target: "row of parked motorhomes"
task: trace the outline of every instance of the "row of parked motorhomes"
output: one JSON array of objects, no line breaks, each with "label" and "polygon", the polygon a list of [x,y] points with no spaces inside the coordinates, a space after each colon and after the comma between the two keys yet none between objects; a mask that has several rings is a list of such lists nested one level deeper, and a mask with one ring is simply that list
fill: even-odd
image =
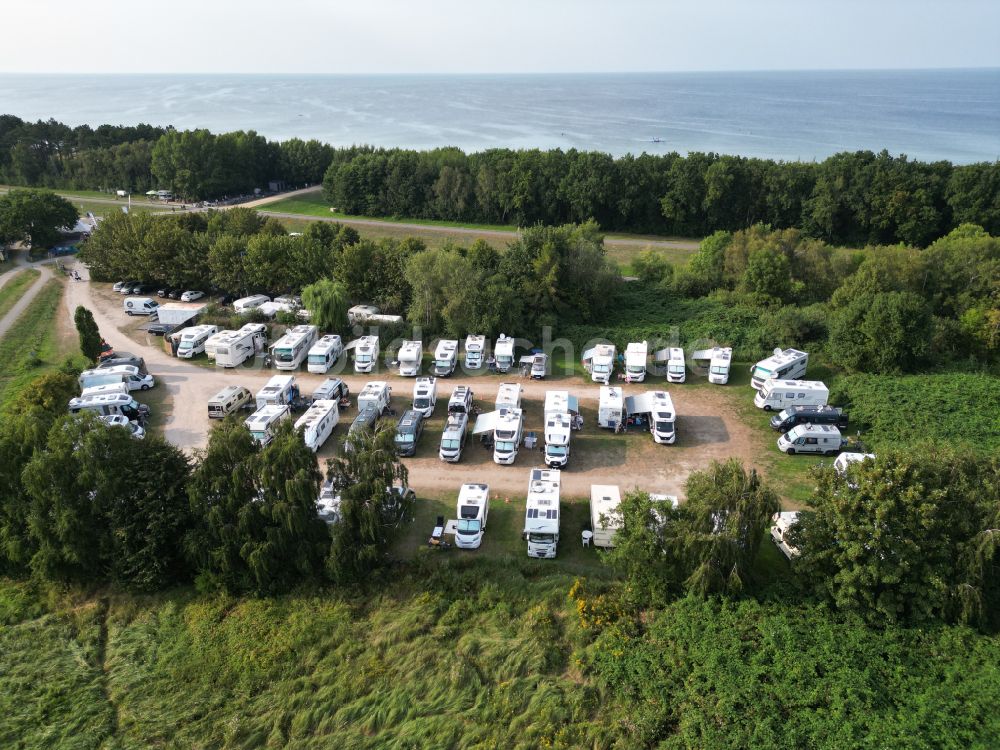
[{"label": "row of parked motorhomes", "polygon": [[146,369],[144,359],[136,357],[117,357],[104,359],[95,368],[83,371],[77,378],[81,390],[80,395],[71,399],[68,404],[68,410],[74,414],[86,412],[95,414],[109,426],[119,426],[128,429],[135,438],[144,438],[145,426],[150,414],[149,407],[136,401],[132,394],[133,390],[143,392],[155,387],[156,382]]}]

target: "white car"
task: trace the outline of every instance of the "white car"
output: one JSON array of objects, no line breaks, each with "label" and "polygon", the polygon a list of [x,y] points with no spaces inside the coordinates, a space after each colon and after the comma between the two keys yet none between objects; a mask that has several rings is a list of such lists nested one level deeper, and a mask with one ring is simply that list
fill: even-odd
[{"label": "white car", "polygon": [[192,302],[196,301],[204,296],[204,293],[200,291],[189,290],[184,292],[181,296],[181,301],[186,302]]},{"label": "white car", "polygon": [[118,414],[113,415],[106,415],[99,418],[110,426],[119,426],[128,428],[131,432],[133,438],[143,439],[145,435],[145,431],[142,426],[129,420],[126,416]]}]

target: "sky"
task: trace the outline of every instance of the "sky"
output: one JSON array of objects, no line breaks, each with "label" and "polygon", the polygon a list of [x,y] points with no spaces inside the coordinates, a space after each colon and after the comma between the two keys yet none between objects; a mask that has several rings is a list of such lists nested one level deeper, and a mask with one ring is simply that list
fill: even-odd
[{"label": "sky", "polygon": [[993,0],[285,0],[130,0],[33,0],[4,3],[0,22],[4,28],[0,72],[41,73],[488,73],[929,68],[946,67],[1000,67],[1000,2]]}]

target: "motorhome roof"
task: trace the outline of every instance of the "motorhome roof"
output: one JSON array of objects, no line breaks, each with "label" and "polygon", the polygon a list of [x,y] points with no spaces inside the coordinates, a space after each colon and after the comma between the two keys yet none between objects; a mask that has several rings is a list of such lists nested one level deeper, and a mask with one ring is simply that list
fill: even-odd
[{"label": "motorhome roof", "polygon": [[601,386],[600,391],[600,403],[609,406],[621,406],[623,402],[623,393],[621,388],[616,386]]},{"label": "motorhome roof", "polygon": [[209,400],[212,401],[225,401],[231,396],[245,389],[241,386],[235,385],[229,385],[224,387]]},{"label": "motorhome roof", "polygon": [[558,390],[546,391],[544,406],[544,414],[555,413],[568,413],[570,409],[569,406],[570,397],[568,391]]},{"label": "motorhome roof", "polygon": [[82,372],[80,376],[81,378],[100,375],[138,375],[139,371],[137,367],[133,365],[116,365],[116,366],[99,369],[92,369]]},{"label": "motorhome roof", "polygon": [[782,365],[809,356],[805,352],[795,349],[790,348],[775,353],[759,362],[757,366],[768,366],[773,367]]},{"label": "motorhome roof", "polygon": [[521,385],[518,383],[501,383],[498,389],[498,393],[496,403],[509,403],[514,404],[519,401],[521,394]]},{"label": "motorhome roof", "polygon": [[366,383],[359,395],[358,398],[375,397],[385,390],[388,386],[385,381],[373,381]]},{"label": "motorhome roof", "polygon": [[267,328],[265,324],[261,323],[246,323],[239,329],[239,333],[244,335],[250,333],[261,333],[265,332]]},{"label": "motorhome roof", "polygon": [[288,331],[274,344],[274,348],[291,347],[295,346],[304,339],[309,338],[314,335],[317,330],[315,326],[307,325],[298,325]]},{"label": "motorhome roof", "polygon": [[213,334],[217,331],[217,326],[206,324],[191,326],[180,331],[180,336],[181,340],[188,340],[195,339],[207,334]]},{"label": "motorhome roof", "polygon": [[413,410],[407,410],[401,417],[397,427],[397,432],[407,434],[415,432],[418,424],[422,419],[422,415],[418,412]]},{"label": "motorhome roof", "polygon": [[621,503],[620,487],[613,485],[591,485],[591,506],[592,522],[596,524],[602,515],[609,516]]},{"label": "motorhome roof", "polygon": [[770,380],[764,383],[764,390],[778,390],[785,389],[811,391],[824,391],[828,390],[825,384],[821,381],[785,380]]},{"label": "motorhome roof", "polygon": [[796,426],[788,432],[797,436],[822,434],[831,437],[835,436],[839,437],[841,433],[839,429],[835,426],[829,425],[817,425],[809,423]]},{"label": "motorhome roof", "polygon": [[324,354],[337,347],[341,346],[341,336],[334,334],[327,334],[318,339],[310,349],[310,353]]},{"label": "motorhome roof", "polygon": [[561,477],[559,470],[535,468],[531,470],[527,500],[527,506],[549,506],[558,502]]},{"label": "motorhome roof", "polygon": [[674,361],[684,361],[684,353],[683,348],[677,347],[670,347],[668,350],[668,356],[669,360]]},{"label": "motorhome roof", "polygon": [[481,335],[468,335],[465,342],[466,351],[478,352],[482,351],[485,345],[485,336]]},{"label": "motorhome roof", "polygon": [[481,483],[468,483],[461,485],[458,498],[459,502],[478,505],[484,505],[489,495],[489,485]]},{"label": "motorhome roof", "polygon": [[419,356],[422,349],[422,341],[412,341],[408,340],[402,342],[399,351],[399,357],[401,358],[405,355],[409,357]]},{"label": "motorhome roof", "polygon": [[256,411],[245,420],[245,425],[252,429],[255,427],[265,427],[279,418],[283,415],[288,412],[288,407],[284,405],[266,405]]},{"label": "motorhome roof", "polygon": [[436,378],[426,377],[421,377],[416,379],[414,387],[414,398],[424,396],[428,396],[432,393],[436,386]]},{"label": "motorhome roof", "polygon": [[312,426],[330,413],[338,411],[338,405],[336,401],[320,399],[313,402],[303,415],[296,421],[295,428],[298,429]]},{"label": "motorhome roof", "polygon": [[522,418],[523,412],[521,409],[515,408],[503,408],[499,410],[497,422],[498,428],[502,424],[506,427],[510,427],[520,422]]},{"label": "motorhome roof", "polygon": [[511,354],[513,350],[514,339],[501,333],[497,340],[495,350],[495,355],[503,355],[505,356]]},{"label": "motorhome roof", "polygon": [[94,393],[72,399],[70,403],[76,402],[77,404],[98,405],[107,405],[131,403],[133,399],[130,395],[123,393]]},{"label": "motorhome roof", "polygon": [[457,353],[458,345],[458,340],[440,340],[437,345],[435,351],[435,359],[448,359]]},{"label": "motorhome roof", "polygon": [[606,358],[613,358],[615,354],[615,346],[611,344],[599,344],[593,347],[593,356],[595,359],[599,357]]}]

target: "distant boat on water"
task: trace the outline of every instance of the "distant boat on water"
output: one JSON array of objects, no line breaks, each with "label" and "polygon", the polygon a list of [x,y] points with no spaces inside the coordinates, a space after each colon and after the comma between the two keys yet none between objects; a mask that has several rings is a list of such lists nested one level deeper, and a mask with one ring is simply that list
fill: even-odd
[{"label": "distant boat on water", "polygon": [[651,140],[652,143],[661,143],[664,141],[659,137],[653,137]]}]

